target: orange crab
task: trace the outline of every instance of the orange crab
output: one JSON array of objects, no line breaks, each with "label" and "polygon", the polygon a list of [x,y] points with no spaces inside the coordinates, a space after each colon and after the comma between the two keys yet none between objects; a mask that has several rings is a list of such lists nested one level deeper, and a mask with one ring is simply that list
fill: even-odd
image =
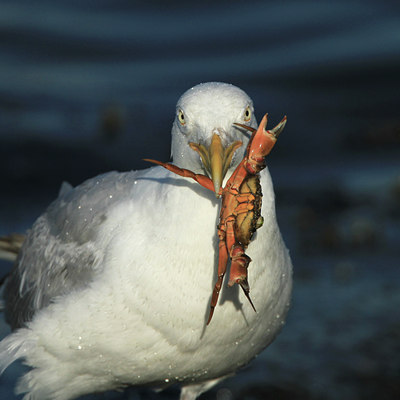
[{"label": "orange crab", "polygon": [[[266,113],[257,129],[238,123],[236,125],[252,132],[244,157],[230,177],[224,188],[220,188],[216,193],[218,197],[222,197],[222,202],[218,227],[219,245],[218,278],[213,291],[207,325],[210,323],[216,306],[229,259],[231,263],[228,286],[232,286],[236,283],[240,285],[254,310],[255,308],[250,297],[250,289],[247,278],[247,271],[251,258],[244,253],[255,231],[262,225],[263,221],[261,214],[262,195],[259,172],[266,167],[265,158],[272,149],[287,120],[285,116],[277,126],[270,130],[266,130],[268,115]],[[162,166],[170,171],[182,176],[191,178],[207,189],[215,191],[214,183],[209,177],[202,174],[196,174],[189,170],[178,167],[172,164],[149,159],[144,159]],[[190,142],[192,149],[198,152],[204,162],[204,156],[199,145]],[[237,149],[243,143],[235,142],[233,146]]]}]

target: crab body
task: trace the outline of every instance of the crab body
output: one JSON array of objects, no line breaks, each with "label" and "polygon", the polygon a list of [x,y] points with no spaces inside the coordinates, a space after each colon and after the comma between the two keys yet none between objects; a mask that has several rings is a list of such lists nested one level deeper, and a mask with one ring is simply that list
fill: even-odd
[{"label": "crab body", "polygon": [[226,219],[229,215],[233,215],[235,219],[234,231],[236,240],[245,247],[247,247],[251,240],[254,233],[262,224],[261,210],[262,200],[262,193],[259,176],[257,175],[252,176],[248,175],[242,183],[240,187],[239,191],[227,188],[223,195],[222,201],[221,212],[220,216],[221,220]]}]

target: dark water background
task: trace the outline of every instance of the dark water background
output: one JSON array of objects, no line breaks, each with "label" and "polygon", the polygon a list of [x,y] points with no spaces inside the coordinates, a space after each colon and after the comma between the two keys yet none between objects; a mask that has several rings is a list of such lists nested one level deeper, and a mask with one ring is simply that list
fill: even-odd
[{"label": "dark water background", "polygon": [[[293,306],[286,325],[276,342],[246,369],[202,397],[206,399],[400,399],[400,268],[400,3],[393,1],[219,1],[83,1],[74,0],[0,1],[0,234],[25,231],[55,196],[64,179],[75,185],[103,171],[147,168],[141,158],[169,159],[170,130],[177,98],[189,87],[204,81],[226,81],[241,87],[253,98],[258,118],[268,111],[273,125],[286,113],[289,122],[268,163],[276,187],[278,218],[295,266],[295,284]],[[11,366],[0,379],[0,399],[13,399],[12,390],[22,366]],[[132,390],[97,397],[111,399],[170,399],[177,395],[176,391],[157,395]],[[8,327],[1,321],[0,337],[7,335]],[[4,274],[11,265],[2,262],[0,271]]]}]

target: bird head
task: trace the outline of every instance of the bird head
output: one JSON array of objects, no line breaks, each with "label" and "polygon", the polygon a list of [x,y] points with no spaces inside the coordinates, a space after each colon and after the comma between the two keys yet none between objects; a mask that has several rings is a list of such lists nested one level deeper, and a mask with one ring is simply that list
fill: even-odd
[{"label": "bird head", "polygon": [[177,104],[175,118],[172,129],[172,155],[174,164],[182,168],[189,169],[196,173],[206,173],[213,181],[215,192],[217,194],[223,183],[225,176],[230,176],[229,171],[233,172],[243,157],[250,136],[246,129],[233,124],[238,123],[255,128],[257,127],[252,100],[240,89],[232,85],[224,83],[211,82],[198,85],[190,89],[182,95]]}]

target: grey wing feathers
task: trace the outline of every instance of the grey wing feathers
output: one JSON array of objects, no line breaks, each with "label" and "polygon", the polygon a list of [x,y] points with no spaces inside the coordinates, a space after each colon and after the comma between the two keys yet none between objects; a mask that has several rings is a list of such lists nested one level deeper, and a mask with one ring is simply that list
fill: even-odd
[{"label": "grey wing feathers", "polygon": [[15,264],[6,283],[4,294],[6,305],[6,319],[13,329],[18,328],[31,319],[35,311],[48,305],[54,298],[85,287],[91,282],[102,266],[103,249],[99,249],[96,243],[96,237],[100,227],[107,217],[107,210],[114,204],[130,194],[129,188],[136,173],[121,173],[111,172],[87,181],[73,190],[67,191],[51,204],[44,214],[40,216],[28,233]]}]

